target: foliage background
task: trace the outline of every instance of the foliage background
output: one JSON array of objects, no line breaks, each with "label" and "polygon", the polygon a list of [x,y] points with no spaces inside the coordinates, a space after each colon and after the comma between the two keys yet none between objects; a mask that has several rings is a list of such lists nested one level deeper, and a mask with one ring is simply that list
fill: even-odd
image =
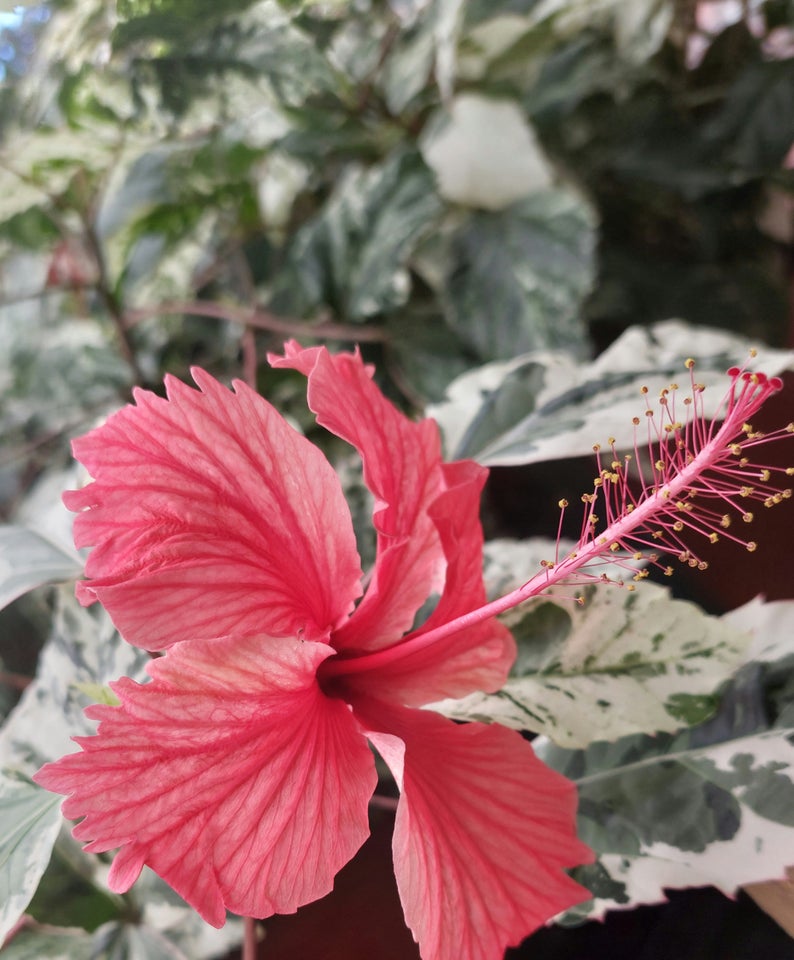
[{"label": "foliage background", "polygon": [[[673,376],[661,354],[686,357],[693,332],[656,325],[673,316],[715,331],[698,355],[717,370],[742,357],[745,338],[777,348],[794,347],[791,290],[794,261],[794,4],[789,0],[696,3],[691,0],[280,0],[65,0],[24,6],[2,32],[0,106],[0,485],[4,600],[80,568],[57,497],[80,479],[69,459],[68,440],[127,399],[133,383],[160,390],[166,370],[184,379],[195,362],[224,379],[242,375],[309,431],[299,378],[269,369],[263,358],[290,336],[338,347],[358,342],[392,399],[414,412],[442,402],[454,378],[481,365],[532,353],[520,370],[500,366],[463,399],[475,411],[468,452],[495,465],[483,513],[488,536],[554,536],[558,516],[545,506],[591,482],[583,447],[564,417],[547,427],[563,451],[535,457],[538,423],[507,460],[482,451],[542,406],[543,393],[585,371],[591,392],[616,386],[592,361],[634,325],[646,328],[643,350],[617,348],[629,386],[650,375]],[[43,754],[11,711],[39,665],[38,699],[69,717],[109,678],[142,667],[116,643],[109,625],[75,609],[66,591],[39,588],[0,612],[0,714],[8,716],[2,763],[23,771]],[[237,931],[215,941],[155,884],[135,900],[120,902],[104,890],[101,874],[62,837],[30,911],[37,921],[100,931],[71,934],[68,956],[211,956],[233,945]],[[316,941],[387,958],[413,956],[386,882],[371,882],[388,845],[388,819],[375,815],[376,839],[339,885],[338,899],[268,925],[268,957],[293,956]],[[765,532],[771,547],[748,568],[729,555],[708,579],[677,578],[675,590],[718,614],[764,590],[770,599],[792,597],[780,532],[791,529],[791,509]],[[752,691],[761,712],[741,735],[774,728],[793,698],[785,650],[754,674]],[[62,955],[65,940],[33,925],[1,952],[10,957]],[[583,933],[560,928],[534,938],[533,957],[571,949]],[[721,956],[718,943],[695,954],[691,937],[672,947],[669,932],[647,956]],[[370,890],[383,920],[379,934],[348,927]],[[594,933],[615,951],[635,910]],[[753,913],[747,922],[773,939],[766,956],[791,956],[787,943]],[[592,410],[587,396],[567,401],[578,418]],[[448,421],[470,416],[453,403]],[[98,635],[107,659],[96,661]],[[717,329],[740,338],[720,342]]]}]

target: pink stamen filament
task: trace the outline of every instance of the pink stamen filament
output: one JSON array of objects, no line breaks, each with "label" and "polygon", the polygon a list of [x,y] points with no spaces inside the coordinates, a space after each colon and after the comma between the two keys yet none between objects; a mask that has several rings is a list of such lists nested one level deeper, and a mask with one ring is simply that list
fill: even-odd
[{"label": "pink stamen filament", "polygon": [[[631,559],[648,561],[665,570],[656,553],[615,556],[615,550],[636,551],[637,546],[679,554],[679,560],[705,569],[706,564],[692,552],[678,535],[686,527],[710,539],[725,537],[754,551],[756,545],[726,531],[730,519],[695,500],[713,498],[727,504],[747,521],[753,517],[735,498],[761,501],[768,506],[792,495],[790,490],[781,491],[767,482],[773,470],[790,476],[791,470],[747,464],[735,466],[731,458],[762,442],[794,434],[792,425],[762,437],[752,433],[746,422],[782,384],[779,379],[733,369],[728,372],[734,378],[723,402],[727,411],[718,429],[718,417],[707,426],[702,413],[702,386],[692,379],[692,395],[684,425],[674,419],[675,403],[663,391],[661,423],[649,416],[648,441],[652,479],[650,484],[646,481],[635,434],[634,457],[641,489],[638,496],[630,488],[627,468],[631,457],[619,460],[614,441],[610,441],[612,456],[611,469],[603,466],[599,447],[595,447],[599,472],[592,494],[585,494],[581,537],[575,549],[561,561],[543,562],[541,570],[520,588],[424,633],[420,633],[384,649],[358,657],[334,657],[323,664],[326,677],[359,674],[402,660],[450,635],[502,613],[561,583],[615,580],[584,572],[585,568],[607,563],[620,563],[641,579],[648,574],[630,563]],[[606,528],[598,532],[597,506],[605,512]],[[668,419],[671,430],[663,430]],[[560,500],[563,512],[568,503]]]}]

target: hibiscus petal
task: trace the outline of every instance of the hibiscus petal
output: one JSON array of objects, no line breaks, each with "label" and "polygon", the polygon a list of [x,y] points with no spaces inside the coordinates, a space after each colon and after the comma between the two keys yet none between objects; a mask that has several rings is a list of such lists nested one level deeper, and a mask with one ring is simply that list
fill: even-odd
[{"label": "hibiscus petal", "polygon": [[564,868],[592,860],[591,852],[575,837],[575,789],[570,782],[541,763],[518,733],[496,725],[471,724],[460,726],[433,713],[370,703],[355,705],[356,714],[370,731],[366,734],[391,769],[401,790],[393,841],[395,871],[406,920],[418,942],[423,960],[501,960],[506,946],[513,945],[556,914],[592,895],[562,872]]},{"label": "hibiscus petal", "polygon": [[394,649],[396,656],[365,672],[344,676],[344,689],[351,698],[371,695],[375,690],[379,699],[417,706],[447,698],[457,698],[478,690],[494,692],[503,686],[516,655],[515,641],[507,628],[495,619],[463,627],[424,646],[411,643],[430,631],[485,604],[486,598],[482,570],[483,537],[478,514],[481,490],[488,471],[469,460],[442,465],[447,488],[432,504],[429,513],[437,527],[448,562],[443,593],[433,614],[419,630],[407,636]]},{"label": "hibiscus petal", "polygon": [[438,533],[427,510],[443,488],[440,442],[436,423],[430,419],[414,423],[394,407],[371,380],[371,369],[365,366],[358,354],[331,354],[323,347],[303,349],[293,340],[285,345],[285,357],[269,356],[271,366],[295,368],[309,377],[308,401],[320,424],[356,447],[364,464],[364,481],[376,499],[373,520],[377,533],[377,556],[373,574],[365,596],[349,621],[334,634],[334,645],[338,650],[351,649],[374,650],[397,640],[412,624],[417,610],[443,579],[444,556]]},{"label": "hibiscus petal", "polygon": [[333,651],[325,644],[258,637],[197,641],[176,646],[148,667],[153,681],[142,686],[126,678],[113,685],[122,705],[90,707],[88,715],[100,720],[98,735],[77,740],[83,750],[44,767],[34,778],[46,788],[70,795],[62,807],[67,818],[85,817],[74,829],[75,838],[90,841],[86,849],[99,852],[122,846],[110,873],[110,888],[123,893],[134,881],[146,862],[212,925],[223,925],[226,909],[250,917],[290,911],[329,892],[335,874],[354,854],[368,834],[367,805],[377,781],[370,749],[347,705],[323,696],[316,681],[317,666]]},{"label": "hibiscus petal", "polygon": [[156,651],[180,640],[259,632],[319,639],[348,614],[360,591],[361,572],[350,515],[336,475],[319,450],[293,430],[269,403],[241,383],[233,394],[202,370],[193,370],[199,392],[171,378],[167,380],[169,401],[145,391],[136,391],[137,406],[127,406],[109,418],[105,424],[74,442],[74,455],[84,463],[96,482],[64,496],[68,508],[81,512],[74,522],[77,546],[92,546],[80,595],[84,602],[101,601],[128,642]]}]

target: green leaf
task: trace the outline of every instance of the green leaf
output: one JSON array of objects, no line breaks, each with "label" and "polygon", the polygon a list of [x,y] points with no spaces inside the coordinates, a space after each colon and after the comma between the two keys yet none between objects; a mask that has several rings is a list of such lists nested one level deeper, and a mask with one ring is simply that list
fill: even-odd
[{"label": "green leaf", "polygon": [[[449,386],[447,403],[434,406],[427,412],[441,424],[449,456],[456,458],[471,457],[487,465],[516,465],[590,454],[593,444],[614,436],[618,448],[630,449],[634,442],[633,417],[644,413],[645,403],[639,391],[645,385],[653,391],[669,385],[671,378],[687,389],[685,358],[694,357],[696,378],[708,388],[700,396],[706,418],[715,416],[729,382],[723,373],[731,366],[744,361],[754,343],[745,337],[675,321],[664,321],[647,328],[631,327],[591,364],[576,364],[567,352],[540,351],[503,363],[492,363],[463,375]],[[763,348],[756,367],[771,375],[789,368],[794,361],[794,353]]]},{"label": "green leaf", "polygon": [[31,589],[51,581],[73,579],[81,572],[82,566],[75,558],[66,554],[33,531],[17,525],[0,525],[0,609]]},{"label": "green leaf", "polygon": [[782,163],[794,139],[794,89],[790,59],[764,61],[751,64],[740,73],[730,90],[718,114],[707,125],[703,133],[708,144],[721,150],[721,161],[733,162],[736,166],[757,173],[777,170]]},{"label": "green leaf", "polygon": [[519,645],[517,659],[506,685],[495,694],[476,693],[457,701],[444,701],[439,710],[456,719],[495,721],[514,728],[542,733],[562,747],[581,747],[598,740],[613,741],[630,734],[672,731],[701,722],[717,710],[716,691],[742,664],[748,639],[688,602],[673,600],[665,588],[648,582],[632,593],[612,585],[591,585],[578,591],[584,605],[557,600],[554,591],[508,621]]},{"label": "green leaf", "polygon": [[579,309],[593,282],[595,229],[593,214],[583,201],[563,190],[545,190],[499,213],[478,212],[470,215],[452,237],[449,272],[444,286],[447,317],[451,327],[484,359],[507,358],[528,350],[564,348],[579,356],[586,349],[587,333]]},{"label": "green leaf", "polygon": [[416,152],[401,151],[383,165],[366,170],[349,168],[320,214],[297,233],[290,256],[289,270],[275,308],[285,312],[304,313],[322,305],[328,306],[343,317],[358,320],[397,308],[407,300],[411,288],[407,267],[413,248],[439,214],[441,207],[430,172]]},{"label": "green leaf", "polygon": [[5,771],[0,771],[0,943],[4,939],[27,907],[46,868],[62,821],[60,810],[61,798],[21,778],[17,778]]},{"label": "green leaf", "polygon": [[447,328],[435,302],[423,305],[414,301],[403,310],[391,315],[386,326],[388,337],[387,345],[390,368],[402,391],[420,408],[428,402],[441,402],[450,382],[467,370],[471,363],[471,351]]}]

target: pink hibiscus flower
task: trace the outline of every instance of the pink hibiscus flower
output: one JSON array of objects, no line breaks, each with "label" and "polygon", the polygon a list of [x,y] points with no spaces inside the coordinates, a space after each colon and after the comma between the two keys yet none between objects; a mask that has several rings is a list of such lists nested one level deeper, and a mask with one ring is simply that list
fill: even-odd
[{"label": "pink hibiscus flower", "polygon": [[[147,863],[213,925],[223,925],[227,910],[255,918],[288,911],[323,896],[368,835],[368,804],[377,782],[372,746],[389,766],[400,789],[393,843],[395,872],[405,916],[426,960],[493,960],[550,917],[590,895],[562,871],[592,858],[575,834],[575,791],[569,782],[543,765],[519,734],[496,725],[458,725],[418,706],[503,685],[516,652],[509,632],[495,620],[462,616],[485,605],[479,499],[487,471],[471,462],[442,463],[436,424],[408,420],[381,395],[359,357],[290,343],[273,365],[294,368],[308,376],[308,398],[320,424],[358,448],[374,503],[377,555],[365,592],[350,514],[337,477],[319,450],[292,429],[270,404],[239,382],[231,393],[200,369],[193,372],[199,391],[169,378],[167,400],[139,390],[135,402],[73,445],[95,482],[65,497],[75,511],[77,546],[93,546],[78,594],[85,603],[101,601],[128,642],[166,655],[149,664],[150,681],[142,686],[126,678],[112,685],[120,705],[90,707],[87,714],[99,721],[98,735],[77,740],[82,750],[43,768],[35,779],[67,797],[64,815],[82,819],[73,832],[94,853],[119,848],[108,879],[112,890],[126,891]],[[418,609],[435,593],[439,601],[426,621],[413,630]]]}]

